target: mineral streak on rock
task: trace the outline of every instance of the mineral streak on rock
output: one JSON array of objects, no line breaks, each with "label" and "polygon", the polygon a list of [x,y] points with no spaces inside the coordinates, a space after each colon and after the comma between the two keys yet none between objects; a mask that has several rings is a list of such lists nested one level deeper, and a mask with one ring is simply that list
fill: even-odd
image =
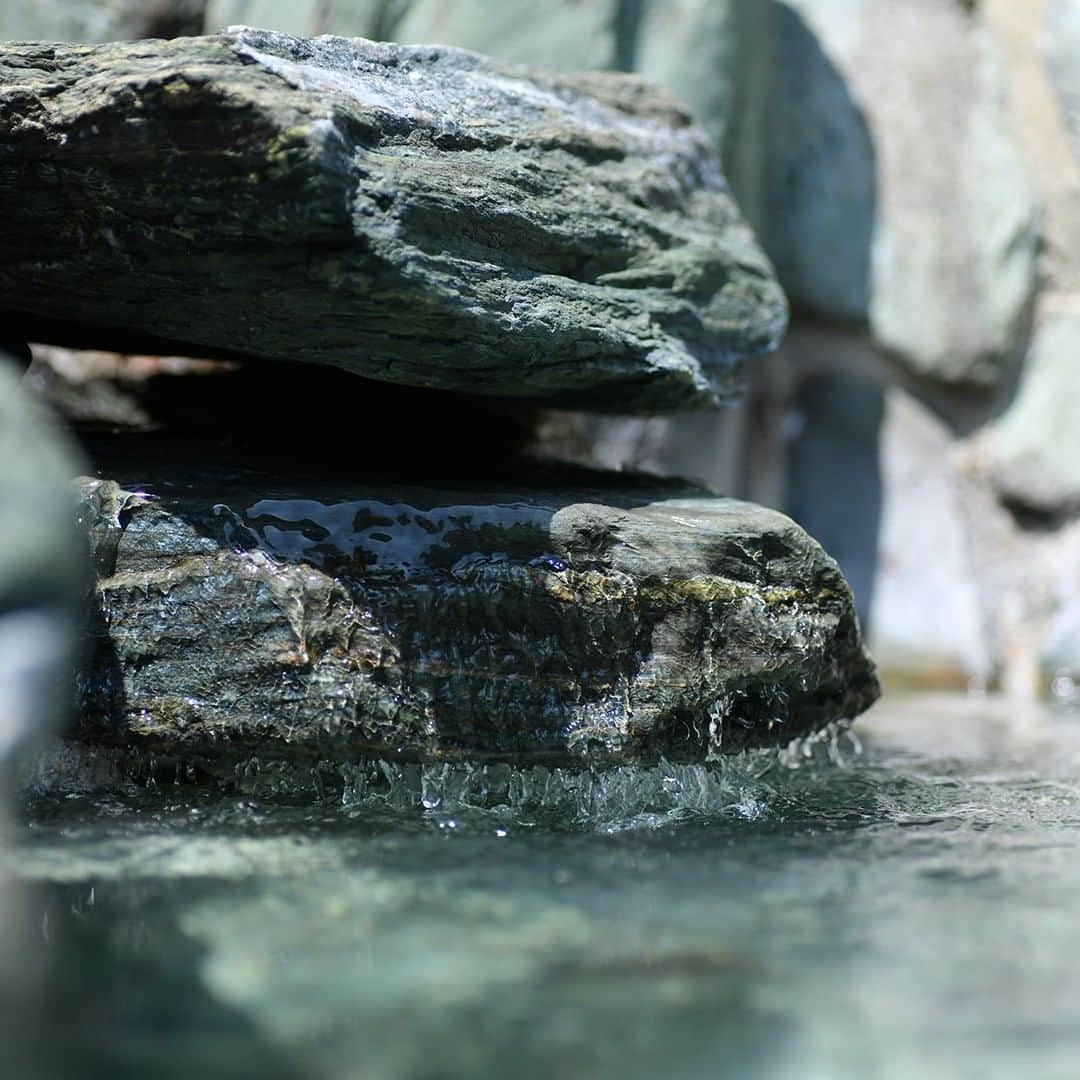
[{"label": "mineral streak on rock", "polygon": [[615,75],[542,76],[448,47],[403,46],[337,38],[297,39],[266,31],[236,28],[214,37],[95,46],[10,44],[0,58],[0,318],[28,339],[127,351],[239,354],[333,364],[376,379],[609,410],[654,412],[707,405],[734,395],[738,359],[772,349],[787,321],[783,293],[734,204],[707,140],[669,100],[632,77]]},{"label": "mineral streak on rock", "polygon": [[198,484],[156,465],[117,481],[88,479],[80,482],[97,572],[93,659],[82,678],[81,738],[104,745],[140,747],[226,776],[239,762],[387,757],[397,761],[473,760],[572,766],[709,759],[750,747],[782,743],[867,709],[879,692],[873,668],[862,647],[850,593],[835,563],[792,520],[772,511],[671,484],[576,470],[547,475],[551,486],[527,489],[504,482],[456,490],[385,483],[315,483],[274,473],[210,471]]}]

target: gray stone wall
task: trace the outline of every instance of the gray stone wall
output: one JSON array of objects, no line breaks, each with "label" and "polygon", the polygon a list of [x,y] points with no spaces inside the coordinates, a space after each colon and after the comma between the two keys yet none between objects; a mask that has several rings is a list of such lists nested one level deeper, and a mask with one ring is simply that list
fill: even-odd
[{"label": "gray stone wall", "polygon": [[154,37],[175,37],[200,33],[206,14],[207,0],[27,0],[4,4],[0,11],[0,40],[37,40],[93,43]]}]

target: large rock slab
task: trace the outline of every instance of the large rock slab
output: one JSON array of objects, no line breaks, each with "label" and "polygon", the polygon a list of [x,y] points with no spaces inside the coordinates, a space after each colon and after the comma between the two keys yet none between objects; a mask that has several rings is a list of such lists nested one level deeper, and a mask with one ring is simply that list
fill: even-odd
[{"label": "large rock slab", "polygon": [[349,5],[279,0],[211,0],[205,25],[209,33],[240,22],[291,32],[317,24],[319,32],[383,37],[404,42],[435,42],[476,50],[504,61],[556,71],[609,70],[633,71],[665,88],[686,105],[719,150],[739,206],[761,236],[765,225],[764,130],[779,118],[769,113],[769,84],[773,73],[771,28],[776,5],[755,0],[554,0],[539,5],[526,0],[420,0]]},{"label": "large rock slab", "polygon": [[400,760],[478,760],[577,765],[707,759],[749,747],[780,743],[863,711],[878,694],[873,667],[863,649],[849,591],[835,563],[791,520],[770,510],[661,482],[586,471],[552,471],[527,487],[498,476],[489,486],[423,487],[390,480],[313,480],[285,464],[261,470],[192,469],[152,463],[153,454],[139,452],[140,467],[107,470],[117,480],[85,479],[82,490],[97,572],[93,659],[82,681],[81,738],[106,745],[139,747],[225,775],[247,760],[384,757]]},{"label": "large rock slab", "polygon": [[706,140],[677,107],[633,79],[608,75],[537,77],[458,50],[328,38],[308,40],[240,28],[216,37],[96,47],[13,45],[0,59],[0,315],[32,339],[134,351],[211,351],[332,364],[387,381],[614,410],[656,411],[706,405],[734,394],[737,359],[771,349],[786,324],[783,294],[737,211]]}]

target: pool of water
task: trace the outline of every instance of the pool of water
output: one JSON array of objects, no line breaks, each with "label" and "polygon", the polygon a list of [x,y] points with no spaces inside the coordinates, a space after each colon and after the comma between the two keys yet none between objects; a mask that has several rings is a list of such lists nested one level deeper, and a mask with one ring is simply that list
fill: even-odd
[{"label": "pool of water", "polygon": [[345,799],[297,804],[203,794],[180,785],[29,798],[14,828],[1,944],[4,1054],[21,1077],[237,1077],[286,1078],[544,1076],[854,1078],[1080,1076],[1080,717],[1070,712],[1019,712],[997,701],[920,697],[884,701],[859,730],[864,750],[741,761],[720,774],[672,769],[574,787],[564,776],[517,779],[517,796],[473,806],[459,783],[415,786],[390,798],[347,790]]}]

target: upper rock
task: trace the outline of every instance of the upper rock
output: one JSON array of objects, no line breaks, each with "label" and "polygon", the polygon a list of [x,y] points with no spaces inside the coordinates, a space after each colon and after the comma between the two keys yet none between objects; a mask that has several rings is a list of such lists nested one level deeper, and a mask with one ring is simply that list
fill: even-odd
[{"label": "upper rock", "polygon": [[334,364],[370,377],[408,384],[527,398],[574,407],[650,412],[708,405],[735,393],[737,359],[772,349],[785,326],[785,301],[768,263],[739,215],[708,142],[679,108],[637,79],[613,75],[542,76],[447,47],[410,47],[328,37],[306,40],[242,27],[211,37],[100,46],[13,45],[0,58],[0,315],[30,338],[104,347],[211,351]]}]

